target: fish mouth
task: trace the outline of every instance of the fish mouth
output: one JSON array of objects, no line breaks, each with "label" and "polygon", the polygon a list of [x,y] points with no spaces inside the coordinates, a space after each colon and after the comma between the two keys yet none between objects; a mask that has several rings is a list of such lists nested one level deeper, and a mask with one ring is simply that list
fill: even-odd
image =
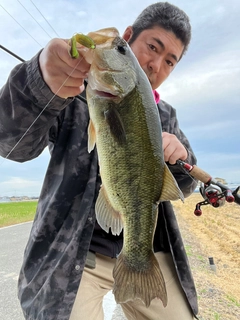
[{"label": "fish mouth", "polygon": [[115,95],[111,93],[106,91],[94,90],[94,94],[96,94],[98,96],[105,98],[114,99],[115,97],[115,99],[119,97],[119,96],[115,94]]}]

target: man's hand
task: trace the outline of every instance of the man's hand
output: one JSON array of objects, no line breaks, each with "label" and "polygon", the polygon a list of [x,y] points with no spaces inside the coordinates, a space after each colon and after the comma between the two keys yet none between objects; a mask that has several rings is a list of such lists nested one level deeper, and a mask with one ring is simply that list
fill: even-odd
[{"label": "man's hand", "polygon": [[[75,96],[81,93],[84,89],[84,79],[86,79],[90,66],[83,57],[80,56],[78,59],[72,59],[69,53],[70,47],[68,44],[68,40],[58,39],[52,39],[43,50],[40,55],[39,60],[40,67],[44,81],[45,81],[53,93],[62,98],[66,98]],[[74,70],[75,66],[77,68]]]},{"label": "man's hand", "polygon": [[183,145],[174,134],[166,133],[168,132],[163,132],[162,134],[163,142],[164,158],[165,162],[169,162],[171,164],[175,164],[177,160],[181,159],[182,160],[186,160],[188,155],[186,148]]}]

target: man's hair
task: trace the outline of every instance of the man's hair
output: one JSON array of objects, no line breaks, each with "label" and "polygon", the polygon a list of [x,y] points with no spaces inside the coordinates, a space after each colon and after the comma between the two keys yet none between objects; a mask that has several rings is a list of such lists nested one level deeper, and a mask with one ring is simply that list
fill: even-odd
[{"label": "man's hair", "polygon": [[190,23],[189,18],[186,13],[177,7],[167,2],[158,2],[151,5],[144,9],[134,22],[132,26],[133,34],[129,42],[130,46],[134,42],[141,32],[147,29],[151,29],[156,26],[161,27],[166,30],[173,32],[176,37],[181,41],[184,47],[182,55],[186,52],[191,39],[191,27]]}]

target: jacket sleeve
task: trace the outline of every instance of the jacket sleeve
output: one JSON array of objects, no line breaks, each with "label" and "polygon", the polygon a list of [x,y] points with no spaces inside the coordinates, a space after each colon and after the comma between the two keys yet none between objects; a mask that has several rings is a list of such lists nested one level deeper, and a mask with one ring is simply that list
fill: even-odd
[{"label": "jacket sleeve", "polygon": [[0,155],[14,161],[23,162],[37,157],[48,144],[49,138],[53,124],[56,123],[58,115],[73,99],[63,99],[54,95],[44,81],[41,74],[38,61],[39,53],[34,57],[28,61],[18,65],[12,70],[6,83],[0,90]]},{"label": "jacket sleeve", "polygon": [[[158,105],[158,109],[159,109],[162,126],[162,131],[170,133],[176,135],[177,137],[185,147],[188,153],[188,158],[187,156],[186,162],[192,165],[196,164],[197,161],[189,142],[184,133],[180,129],[176,114],[176,110],[164,101],[160,101]],[[169,168],[174,176],[178,184],[184,195],[184,197],[188,197],[195,189],[197,185],[197,180],[192,177],[186,173],[182,166],[176,164],[172,165],[168,164]]]}]

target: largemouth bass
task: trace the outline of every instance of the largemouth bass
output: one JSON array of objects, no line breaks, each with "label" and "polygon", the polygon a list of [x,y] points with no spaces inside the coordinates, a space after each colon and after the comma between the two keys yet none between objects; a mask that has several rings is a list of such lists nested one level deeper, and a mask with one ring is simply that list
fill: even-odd
[{"label": "largemouth bass", "polygon": [[159,201],[183,199],[183,196],[175,180],[164,161],[162,146],[162,134],[160,118],[149,81],[129,46],[119,35],[117,30],[113,28],[87,34],[96,44],[96,48],[92,52],[89,61],[91,65],[89,73],[87,91],[87,99],[90,117],[89,132],[89,153],[96,144],[99,160],[100,172],[102,184],[96,204],[96,215],[98,222],[103,229],[108,232],[110,227],[113,234],[118,234],[124,229],[124,241],[122,250],[118,257],[113,271],[114,283],[113,291],[117,304],[140,298],[148,308],[152,299],[157,298],[161,299],[164,306],[167,306],[167,294],[164,279],[158,263],[153,252],[153,238],[156,224]]}]

